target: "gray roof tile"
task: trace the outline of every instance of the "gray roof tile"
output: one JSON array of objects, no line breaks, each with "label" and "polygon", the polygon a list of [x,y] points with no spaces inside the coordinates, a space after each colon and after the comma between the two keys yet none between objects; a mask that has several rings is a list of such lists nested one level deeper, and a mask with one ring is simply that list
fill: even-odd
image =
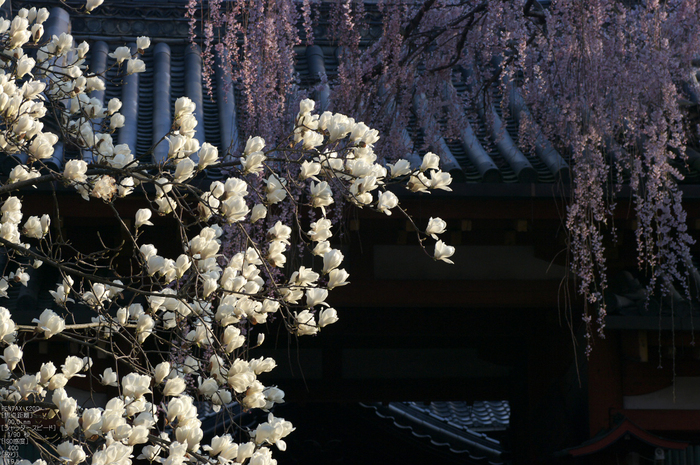
[{"label": "gray roof tile", "polygon": [[[197,47],[189,46],[184,20],[184,2],[161,8],[146,8],[141,1],[110,5],[100,13],[89,15],[74,13],[70,16],[59,7],[54,8],[46,29],[50,35],[70,30],[77,40],[91,41],[91,51],[88,57],[92,69],[98,72],[106,69],[106,91],[92,94],[105,102],[117,96],[123,101],[122,112],[126,118],[126,126],[117,131],[115,140],[129,145],[138,157],[145,161],[151,149],[170,129],[174,102],[180,96],[187,96],[196,103],[197,138],[217,145],[222,152],[238,143],[237,120],[241,119],[240,110],[236,111],[236,93],[229,78],[217,67],[212,97],[204,87],[201,76],[202,66]],[[509,134],[506,141],[496,140],[486,128],[483,115],[471,115],[469,127],[462,128],[463,137],[456,139],[437,137],[442,150],[443,168],[451,170],[456,182],[552,182],[557,172],[552,170],[552,153],[536,153],[516,148],[518,125],[513,119],[506,119],[503,125]],[[314,90],[313,97],[324,107],[330,91],[327,86],[321,86],[320,72],[332,77],[337,72],[339,49],[319,40],[319,45],[297,48],[297,70],[302,88]],[[140,35],[150,33],[156,37],[142,58],[146,65],[146,72],[126,77],[106,52]],[[438,122],[430,123],[431,128],[421,127],[413,117],[405,134],[417,150],[424,146],[424,131],[440,127]],[[60,167],[60,157],[70,158],[81,156],[69,147],[57,150],[55,164]],[[467,89],[462,75],[455,73],[454,86],[462,97]],[[155,149],[154,160],[161,160],[167,155],[167,144],[161,144]],[[494,114],[500,119],[498,95],[494,93],[495,103]]]}]

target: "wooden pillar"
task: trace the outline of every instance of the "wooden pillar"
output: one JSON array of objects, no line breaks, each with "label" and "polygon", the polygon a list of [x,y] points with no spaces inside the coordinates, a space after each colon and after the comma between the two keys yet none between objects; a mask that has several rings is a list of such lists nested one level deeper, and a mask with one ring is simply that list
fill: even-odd
[{"label": "wooden pillar", "polygon": [[589,424],[591,437],[595,436],[600,430],[611,428],[611,409],[623,409],[621,356],[619,332],[613,331],[606,331],[606,339],[596,339],[588,365]]}]

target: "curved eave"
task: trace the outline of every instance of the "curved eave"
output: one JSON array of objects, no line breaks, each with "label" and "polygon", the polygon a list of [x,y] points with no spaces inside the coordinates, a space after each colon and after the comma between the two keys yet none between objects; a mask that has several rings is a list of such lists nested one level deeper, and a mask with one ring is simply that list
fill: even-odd
[{"label": "curved eave", "polygon": [[614,428],[603,435],[598,436],[587,442],[579,446],[567,449],[562,451],[563,455],[574,457],[579,457],[594,454],[602,451],[613,445],[623,438],[627,439],[632,437],[653,447],[672,450],[684,450],[689,446],[689,442],[669,440],[652,434],[644,430],[637,426],[626,418]]}]

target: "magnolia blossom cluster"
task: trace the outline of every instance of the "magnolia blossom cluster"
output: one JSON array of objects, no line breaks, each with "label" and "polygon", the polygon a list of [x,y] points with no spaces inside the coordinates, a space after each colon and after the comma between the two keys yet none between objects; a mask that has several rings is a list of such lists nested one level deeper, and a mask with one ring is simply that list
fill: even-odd
[{"label": "magnolia blossom cluster", "polygon": [[[54,302],[27,325],[17,325],[8,309],[0,307],[0,403],[40,402],[48,420],[57,422],[61,437],[35,465],[51,462],[129,465],[134,458],[174,465],[191,462],[273,465],[272,448],[286,449],[284,438],[294,430],[293,424],[270,413],[266,422],[245,434],[231,426],[206,445],[198,406],[205,403],[215,412],[235,407],[268,411],[284,401],[284,392],[267,381],[277,362],[255,351],[265,343],[265,329],[279,324],[296,336],[315,335],[339,320],[338,313],[328,302],[330,290],[349,284],[350,275],[343,266],[344,256],[333,239],[337,228],[326,210],[340,198],[390,216],[400,201],[388,184],[404,180],[412,192],[449,188],[450,176],[439,169],[437,156],[428,154],[420,168],[403,161],[386,165],[374,151],[379,132],[340,113],[313,114],[314,101],[302,100],[287,146],[268,146],[262,137],[250,137],[242,152],[220,157],[217,147],[196,138],[195,104],[185,96],[176,100],[171,128],[160,143],[167,145],[167,158],[145,164],[124,144],[114,144],[113,134],[124,125],[119,98],[104,102],[89,92],[105,90],[104,76],[93,74],[86,64],[88,43],[76,44],[68,33],[42,40],[46,10],[22,9],[14,19],[0,21],[0,41],[7,59],[0,62],[0,148],[9,154],[26,153],[30,162],[14,167],[6,184],[0,186],[0,243],[6,248],[10,264],[0,275],[0,295],[7,296],[10,288],[29,285],[34,267],[49,266],[57,269],[61,276],[50,292]],[[54,181],[86,200],[112,206],[126,240],[122,248],[86,253],[51,222],[51,213],[25,217],[19,189]],[[41,119],[50,109],[57,117],[64,142],[78,147],[81,158],[66,160],[60,171],[45,163],[52,155],[59,136],[44,131]],[[36,353],[36,342],[66,340],[79,349],[63,360],[47,359],[34,374],[26,368],[25,360]],[[151,44],[147,38],[138,38],[135,50],[118,46],[108,57],[120,76],[146,69],[139,56]],[[144,239],[161,218],[169,217],[177,226],[179,253],[169,256]],[[71,382],[77,377],[116,394],[99,405],[86,406],[76,398]],[[422,235],[435,240],[434,259],[450,263],[455,249],[437,239],[447,228],[445,221],[432,217]],[[143,194],[135,214],[123,215],[121,199],[138,190]],[[196,175],[211,166],[219,166],[227,176],[219,180],[193,181]],[[300,250],[310,260],[291,266],[290,254]],[[73,314],[78,304],[91,315],[85,322]],[[100,5],[100,0],[90,0],[85,7],[88,12]],[[301,219],[300,210],[312,211],[311,220]],[[104,263],[127,262],[117,271]],[[31,45],[37,50],[31,57],[23,49]],[[94,356],[105,368],[95,368]],[[279,214],[295,210],[297,216]]]},{"label": "magnolia blossom cluster", "polygon": [[[10,196],[2,204],[0,208],[2,215],[0,218],[0,238],[9,242],[22,245],[28,248],[28,245],[22,243],[22,235],[27,239],[42,239],[49,231],[51,221],[49,214],[44,214],[40,217],[34,216],[30,216],[25,222],[21,230],[19,227],[23,217],[22,208],[22,202],[18,197]],[[13,276],[17,277],[18,273]]]}]

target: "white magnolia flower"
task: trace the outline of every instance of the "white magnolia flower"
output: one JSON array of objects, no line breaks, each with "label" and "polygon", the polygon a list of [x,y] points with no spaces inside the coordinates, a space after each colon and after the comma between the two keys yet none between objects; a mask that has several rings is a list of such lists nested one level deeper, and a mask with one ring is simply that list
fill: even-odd
[{"label": "white magnolia flower", "polygon": [[243,174],[247,174],[251,173],[255,174],[260,173],[263,169],[263,164],[266,159],[265,153],[261,152],[254,152],[250,154],[241,158],[240,160]]},{"label": "white magnolia flower", "polygon": [[256,204],[253,208],[251,214],[251,223],[254,223],[261,219],[264,219],[267,215],[267,211],[266,207],[262,204]]},{"label": "white magnolia flower", "polygon": [[218,161],[218,149],[214,146],[210,144],[205,142],[203,143],[199,153],[199,161],[197,165],[197,170],[203,170],[208,166],[214,164]]},{"label": "white magnolia flower", "polygon": [[307,310],[302,311],[297,314],[295,311],[296,327],[296,334],[300,336],[307,335],[313,335],[318,332],[318,328],[313,314]]},{"label": "white magnolia flower", "polygon": [[312,241],[316,242],[323,241],[327,241],[332,235],[331,230],[332,224],[330,220],[325,218],[323,218],[315,222],[311,223],[310,228],[308,234]]},{"label": "white magnolia flower", "polygon": [[40,239],[44,236],[45,232],[42,226],[41,220],[35,216],[31,216],[25,223],[22,231],[26,236],[31,238]]},{"label": "white magnolia flower", "polygon": [[143,426],[148,428],[152,428],[157,422],[157,416],[154,410],[155,407],[150,403],[144,400],[144,404],[145,410],[140,412],[136,417],[133,422],[134,426]]},{"label": "white magnolia flower", "polygon": [[219,455],[220,459],[224,461],[223,464],[236,459],[238,452],[238,445],[233,440],[230,434],[227,434],[221,437],[215,435],[211,441],[211,445],[204,445],[202,448],[212,457]]},{"label": "white magnolia flower", "polygon": [[81,419],[81,426],[85,434],[85,436],[89,438],[100,434],[102,425],[102,410],[98,408],[90,408],[84,410]]},{"label": "white magnolia flower", "polygon": [[413,192],[428,192],[430,182],[426,176],[421,172],[417,174],[410,177],[406,187]]},{"label": "white magnolia flower", "polygon": [[183,182],[195,175],[195,168],[196,166],[193,160],[189,158],[185,158],[178,163],[174,172],[173,177],[176,182]]},{"label": "white magnolia flower", "polygon": [[[18,79],[29,73],[32,77],[31,71],[34,67],[36,63],[34,59],[29,57],[25,55],[18,61],[16,70]],[[33,28],[32,36],[35,37],[35,43],[43,33],[43,28],[40,24],[35,24]]]},{"label": "white magnolia flower", "polygon": [[18,197],[10,196],[5,201],[0,209],[2,213],[2,217],[0,221],[7,224],[7,222],[16,224],[20,222],[22,217],[22,204]]},{"label": "white magnolia flower", "polygon": [[12,373],[7,364],[3,363],[4,364],[0,364],[0,380],[3,381],[7,381],[11,378],[12,374]]},{"label": "white magnolia flower", "polygon": [[347,280],[349,276],[345,269],[337,269],[337,268],[330,271],[329,276],[327,287],[330,290],[336,287],[344,286],[348,284]]},{"label": "white magnolia flower", "polygon": [[182,365],[182,370],[185,374],[189,374],[199,370],[200,366],[199,362],[194,358],[192,356],[188,355],[185,359],[184,363]]},{"label": "white magnolia flower", "polygon": [[226,353],[232,353],[232,352],[245,344],[245,336],[242,335],[240,330],[234,326],[227,326],[225,330],[222,342],[226,347]]},{"label": "white magnolia flower", "polygon": [[62,366],[62,372],[64,376],[69,379],[75,376],[84,377],[85,375],[78,374],[82,369],[87,368],[83,359],[75,356],[68,356]]},{"label": "white magnolia flower", "polygon": [[[253,436],[256,443],[261,444],[265,443],[269,444],[273,444],[277,446],[279,450],[286,450],[286,445],[282,439],[291,433],[295,429],[291,422],[287,421],[282,418],[276,418],[271,412],[268,416],[268,422],[259,424]],[[257,451],[261,451],[267,448],[262,448]],[[252,457],[250,461],[254,460]]]},{"label": "white magnolia flower", "polygon": [[251,137],[247,140],[245,149],[244,150],[244,155],[246,155],[255,152],[261,152],[265,145],[265,140],[262,138],[257,136],[255,137]]},{"label": "white magnolia flower", "polygon": [[441,260],[446,262],[450,264],[454,264],[454,262],[449,259],[455,252],[455,247],[446,245],[442,240],[438,240],[435,246],[434,256],[435,260]]},{"label": "white magnolia flower", "polygon": [[244,198],[239,196],[233,196],[223,201],[220,207],[221,213],[229,224],[238,222],[243,220],[250,210],[246,203]]},{"label": "white magnolia flower", "polygon": [[313,161],[304,160],[301,165],[299,177],[303,180],[309,179],[309,178],[319,182],[319,180],[315,177],[321,172],[321,164],[317,162],[311,162]]},{"label": "white magnolia flower", "polygon": [[14,381],[10,389],[14,393],[18,393],[20,399],[26,399],[32,394],[42,394],[43,388],[38,385],[37,380],[37,376],[33,375],[25,374],[19,379]]},{"label": "white magnolia flower", "polygon": [[421,172],[432,169],[433,170],[439,170],[439,163],[440,159],[437,155],[431,152],[429,152],[424,155],[422,163],[420,169]]},{"label": "white magnolia flower", "polygon": [[275,386],[271,386],[265,388],[263,392],[266,402],[266,404],[263,410],[268,411],[276,404],[285,402],[284,400],[285,392]]},{"label": "white magnolia flower", "polygon": [[331,189],[327,182],[324,181],[317,184],[317,183],[312,182],[310,186],[311,198],[311,202],[313,207],[317,208],[321,208],[325,214],[325,206],[328,206],[334,203],[333,194]]},{"label": "white magnolia flower", "polygon": [[150,432],[148,428],[144,426],[134,426],[131,430],[129,435],[126,440],[127,445],[131,446],[139,444],[144,444],[148,442]]},{"label": "white magnolia flower", "polygon": [[159,455],[162,450],[162,447],[158,445],[147,445],[141,449],[141,454],[137,456],[137,460],[148,460],[149,462],[153,462],[159,460]]},{"label": "white magnolia flower", "polygon": [[53,376],[52,376],[47,386],[46,386],[48,390],[52,390],[64,388],[68,381],[68,378],[61,373],[57,373]]},{"label": "white magnolia flower", "polygon": [[203,381],[200,376],[198,379],[198,392],[204,396],[210,398],[218,391],[219,387],[217,382],[214,378],[209,378]]},{"label": "white magnolia flower", "polygon": [[110,129],[113,130],[123,127],[125,124],[125,116],[120,113],[116,113],[111,116],[110,121]]},{"label": "white magnolia flower", "polygon": [[365,123],[361,122],[355,124],[352,128],[349,138],[350,142],[355,143],[359,142],[364,140],[367,134],[370,129]]},{"label": "white magnolia flower", "polygon": [[87,80],[86,85],[85,92],[101,91],[105,91],[105,83],[100,77],[96,76],[91,76],[86,78]]},{"label": "white magnolia flower", "polygon": [[[117,48],[114,52],[108,54],[111,58],[115,59],[117,63],[121,64],[123,61],[131,58],[131,52],[129,48],[130,47],[122,46]],[[118,110],[113,110],[116,111]]]},{"label": "white magnolia flower", "polygon": [[137,398],[151,392],[149,388],[150,387],[151,377],[146,375],[140,375],[136,373],[130,373],[122,378],[122,390],[124,395],[130,397]]},{"label": "white magnolia flower", "polygon": [[14,167],[10,173],[8,183],[13,183],[33,179],[37,177],[41,176],[41,174],[37,169],[28,167],[20,164]]},{"label": "white magnolia flower", "polygon": [[168,379],[163,390],[163,396],[177,396],[181,394],[186,388],[186,384],[184,378],[178,377]]},{"label": "white magnolia flower", "polygon": [[303,139],[303,148],[307,150],[322,145],[324,140],[324,136],[318,132],[309,130],[305,132]]},{"label": "white magnolia flower", "polygon": [[352,129],[355,123],[353,119],[347,117],[347,116],[339,114],[335,114],[330,120],[327,124],[327,129],[329,133],[329,141],[333,142],[339,139],[345,138]]},{"label": "white magnolia flower", "polygon": [[199,448],[199,444],[203,437],[203,432],[201,428],[201,421],[197,420],[193,420],[175,429],[175,436],[178,442],[187,445],[187,450],[194,451]]},{"label": "white magnolia flower", "polygon": [[100,377],[101,379],[100,381],[102,385],[107,386],[118,387],[118,381],[117,374],[110,368],[106,368],[103,373]]},{"label": "white magnolia flower", "polygon": [[185,254],[181,254],[175,262],[174,266],[175,268],[177,278],[181,278],[191,265],[191,261],[189,257]]},{"label": "white magnolia flower", "polygon": [[120,198],[126,197],[132,193],[134,188],[135,184],[133,177],[126,177],[121,179],[117,188],[117,193]]},{"label": "white magnolia flower", "polygon": [[329,241],[320,241],[314,248],[312,251],[313,254],[317,256],[322,256],[324,255],[331,250],[330,243]]},{"label": "white magnolia flower", "polygon": [[236,462],[243,463],[246,459],[251,458],[256,448],[254,442],[247,442],[249,443],[239,445],[238,449],[238,453],[236,458]]},{"label": "white magnolia flower", "polygon": [[147,225],[151,226],[154,224],[149,221],[152,215],[151,209],[140,209],[136,212],[135,219],[135,228],[139,228],[140,226]]},{"label": "white magnolia flower", "polygon": [[385,191],[379,195],[377,206],[377,209],[387,215],[391,215],[391,209],[395,208],[398,204],[398,198],[393,192],[389,191]]},{"label": "white magnolia flower", "polygon": [[435,218],[430,217],[425,233],[433,238],[433,239],[438,240],[437,234],[442,234],[446,231],[447,223],[439,217]]},{"label": "white magnolia flower", "polygon": [[289,226],[285,225],[280,221],[277,221],[273,227],[268,230],[268,236],[271,240],[278,241],[282,242],[289,245],[289,239],[291,236],[292,229]]},{"label": "white magnolia flower", "polygon": [[122,106],[122,102],[117,98],[113,98],[109,100],[108,105],[108,114],[111,115],[115,113],[120,110]]},{"label": "white magnolia flower", "polygon": [[261,357],[259,358],[250,360],[249,365],[250,369],[257,375],[268,372],[272,371],[276,367],[276,363],[274,359],[270,357]]},{"label": "white magnolia flower", "polygon": [[335,249],[332,249],[323,255],[323,273],[327,274],[328,273],[339,266],[344,258],[343,254],[339,250]]},{"label": "white magnolia flower", "polygon": [[48,18],[49,17],[49,13],[47,9],[45,8],[39,8],[36,12],[35,22],[41,24],[45,22]]},{"label": "white magnolia flower", "polygon": [[194,113],[196,109],[196,105],[190,98],[183,96],[177,99],[174,107],[175,119],[179,119],[186,115],[190,115]]},{"label": "white magnolia flower", "polygon": [[82,160],[70,160],[65,164],[63,176],[66,180],[73,183],[81,182],[85,182],[87,179],[86,173],[87,169],[87,163]]},{"label": "white magnolia flower", "polygon": [[38,382],[43,385],[46,385],[55,374],[56,372],[56,368],[53,362],[44,362],[41,366],[38,376]]},{"label": "white magnolia flower", "polygon": [[267,201],[271,204],[275,204],[280,202],[286,198],[287,192],[285,188],[285,181],[281,180],[275,174],[271,174],[268,179],[264,181],[266,184],[266,191]]},{"label": "white magnolia flower", "polygon": [[450,174],[446,172],[438,171],[431,171],[430,175],[429,186],[432,189],[441,189],[447,191],[451,191],[453,190],[447,186],[452,183],[452,178]]},{"label": "white magnolia flower", "polygon": [[328,291],[326,289],[318,288],[310,288],[306,290],[306,304],[309,308],[313,308],[314,306],[318,305],[329,306],[325,301],[328,295]]},{"label": "white magnolia flower", "polygon": [[[76,445],[69,441],[59,444],[56,449],[60,457],[61,461],[67,465],[76,465],[80,463],[85,461],[86,457],[86,453],[80,445]],[[93,0],[89,0],[88,4]]]},{"label": "white magnolia flower", "polygon": [[315,105],[315,101],[307,98],[300,101],[300,108],[299,115],[306,115],[313,111]]},{"label": "white magnolia flower", "polygon": [[0,358],[2,358],[8,366],[10,370],[14,370],[14,369],[22,358],[23,352],[20,347],[15,344],[10,344],[4,351],[2,356]]},{"label": "white magnolia flower", "polygon": [[139,316],[136,329],[137,339],[141,345],[152,332],[155,325],[155,322],[151,316],[144,313]]},{"label": "white magnolia flower", "polygon": [[131,75],[131,74],[143,72],[146,70],[145,64],[142,60],[138,59],[130,58],[127,63],[127,75]]},{"label": "white magnolia flower", "polygon": [[329,308],[321,311],[319,314],[318,326],[321,328],[338,321],[337,311],[333,308]]},{"label": "white magnolia flower", "polygon": [[89,12],[93,11],[94,9],[98,7],[102,4],[104,0],[87,0],[86,5],[86,11]]},{"label": "white magnolia flower", "polygon": [[171,366],[169,362],[165,361],[158,364],[155,368],[155,373],[154,380],[156,384],[160,384],[170,374],[171,370]]},{"label": "white magnolia flower", "polygon": [[151,41],[149,37],[141,36],[137,38],[136,45],[138,49],[144,51],[150,47]]},{"label": "white magnolia flower", "polygon": [[65,329],[65,320],[58,315],[53,311],[49,309],[45,309],[40,316],[39,319],[33,319],[32,322],[36,322],[38,325],[38,329],[42,330],[47,339],[61,332]]},{"label": "white magnolia flower", "polygon": [[156,205],[158,206],[158,210],[160,214],[166,215],[171,213],[177,206],[176,202],[171,198],[167,196],[163,196],[155,200]]},{"label": "white magnolia flower", "polygon": [[110,176],[106,175],[102,175],[95,183],[91,192],[90,195],[97,198],[101,199],[105,201],[109,201],[113,197],[117,190],[116,182],[114,178]]}]

